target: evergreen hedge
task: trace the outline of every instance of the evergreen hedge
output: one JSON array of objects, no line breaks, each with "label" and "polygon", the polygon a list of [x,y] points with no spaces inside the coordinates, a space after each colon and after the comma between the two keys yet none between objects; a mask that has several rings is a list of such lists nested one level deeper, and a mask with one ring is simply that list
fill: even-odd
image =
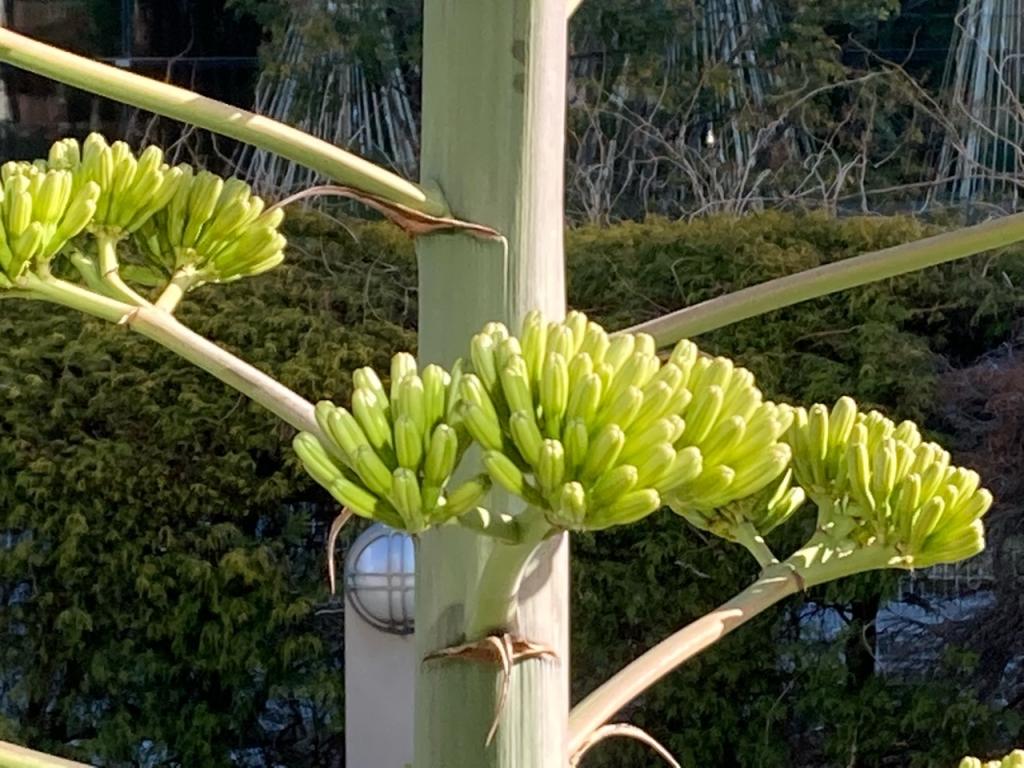
[{"label": "evergreen hedge", "polygon": [[[328,498],[296,468],[285,426],[210,378],[127,331],[41,305],[1,302],[0,312],[0,658],[0,738],[112,766],[340,765],[343,732],[340,603],[324,587],[323,529],[335,512]],[[862,639],[893,581],[875,575],[807,596],[761,618],[655,688],[628,714],[669,746],[685,766],[946,765],[954,755],[985,752],[1016,736],[1013,714],[985,703],[969,688],[971,654],[950,652],[946,674],[903,682],[875,676]],[[1024,251],[985,256],[783,310],[701,337],[705,350],[727,353],[752,369],[771,397],[825,401],[845,392],[896,415],[938,424],[937,381],[944,366],[965,364],[1011,338],[1024,297]],[[274,273],[222,289],[203,289],[181,310],[184,321],[315,399],[347,400],[351,368],[384,364],[392,352],[415,346],[416,282],[411,242],[382,223],[343,228],[325,217],[307,214],[290,222],[290,261]],[[659,221],[569,232],[570,303],[615,328],[778,275],[923,236],[926,226],[909,219],[850,219],[766,214],[737,220]],[[574,686],[580,695],[650,644],[733,593],[755,574],[740,552],[689,528],[665,512],[637,526],[576,539],[574,550]],[[837,639],[810,643],[799,619],[802,611],[823,602],[844,607],[850,622]],[[587,766],[650,764],[633,746],[608,744],[588,757]]]}]

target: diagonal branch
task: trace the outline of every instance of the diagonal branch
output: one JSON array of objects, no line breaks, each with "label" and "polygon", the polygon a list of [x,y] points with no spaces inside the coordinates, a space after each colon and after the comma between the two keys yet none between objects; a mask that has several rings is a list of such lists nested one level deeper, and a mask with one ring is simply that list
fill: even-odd
[{"label": "diagonal branch", "polygon": [[624,332],[651,334],[660,347],[784,307],[854,287],[886,279],[1024,240],[1024,214],[1016,214],[969,227],[877,251],[772,280],[694,305],[628,328]]},{"label": "diagonal branch", "polygon": [[569,754],[574,755],[590,741],[594,733],[623,707],[660,679],[744,623],[802,587],[798,573],[785,567],[768,571],[749,587],[710,613],[696,620],[669,637],[626,666],[585,698],[571,711],[569,721]]},{"label": "diagonal branch", "polygon": [[71,761],[44,753],[35,751],[6,742],[0,741],[0,768],[89,768],[85,764]]},{"label": "diagonal branch", "polygon": [[158,343],[242,393],[297,429],[322,436],[312,404],[275,379],[185,326],[168,313],[150,306],[136,307],[95,294],[76,285],[53,278],[45,280],[30,276],[24,298],[53,302],[128,328]]},{"label": "diagonal branch", "polygon": [[186,90],[82,57],[18,34],[8,29],[0,28],[0,60],[21,68],[114,100],[195,125],[276,153],[315,170],[341,183],[382,199],[431,215],[444,216],[449,212],[438,191],[427,190],[355,155],[285,124]]}]

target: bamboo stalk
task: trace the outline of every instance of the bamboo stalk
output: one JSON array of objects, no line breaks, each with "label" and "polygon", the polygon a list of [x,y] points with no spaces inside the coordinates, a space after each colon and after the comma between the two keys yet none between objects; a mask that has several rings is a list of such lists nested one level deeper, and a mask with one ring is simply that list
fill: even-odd
[{"label": "bamboo stalk", "polygon": [[858,286],[882,280],[1005,246],[1024,240],[1024,214],[1016,214],[969,227],[877,251],[772,280],[703,302],[627,328],[624,332],[642,332],[651,334],[660,347],[781,308]]},{"label": "bamboo stalk", "polygon": [[97,62],[39,42],[6,29],[0,29],[0,60],[16,66],[103,96],[207,129],[279,154],[296,162],[316,170],[341,183],[430,215],[445,215],[449,211],[438,193],[423,188],[348,152],[279,122],[183,89]]}]

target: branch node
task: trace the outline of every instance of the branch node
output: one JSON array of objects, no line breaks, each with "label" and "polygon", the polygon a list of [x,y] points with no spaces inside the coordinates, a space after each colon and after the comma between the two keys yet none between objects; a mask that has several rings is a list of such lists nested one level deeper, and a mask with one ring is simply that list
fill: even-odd
[{"label": "branch node", "polygon": [[423,662],[447,659],[456,659],[497,664],[501,666],[502,673],[500,690],[494,716],[486,738],[485,745],[490,746],[497,731],[501,716],[507,704],[511,682],[512,669],[515,664],[535,658],[547,658],[558,659],[558,653],[549,646],[504,633],[499,635],[490,635],[474,642],[455,645],[433,652],[424,657]]},{"label": "branch node", "polygon": [[354,200],[363,204],[378,212],[412,237],[446,231],[460,231],[488,239],[501,239],[501,234],[496,230],[487,226],[450,217],[436,216],[422,212],[396,202],[346,186],[338,185],[318,185],[298,192],[285,198],[272,206],[269,210],[280,208],[297,201],[318,196],[336,196]]},{"label": "branch node", "polygon": [[138,316],[142,308],[143,307],[133,307],[127,312],[117,321],[117,325],[130,328]]}]

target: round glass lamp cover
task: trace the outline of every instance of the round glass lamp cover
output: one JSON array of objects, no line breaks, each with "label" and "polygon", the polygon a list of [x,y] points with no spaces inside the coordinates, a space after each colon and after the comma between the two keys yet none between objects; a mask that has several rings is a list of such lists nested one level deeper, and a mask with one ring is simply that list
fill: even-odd
[{"label": "round glass lamp cover", "polygon": [[344,579],[346,596],[354,610],[367,622],[381,631],[403,635],[412,633],[414,625],[415,549],[413,537],[376,522],[358,536],[345,559]]}]

